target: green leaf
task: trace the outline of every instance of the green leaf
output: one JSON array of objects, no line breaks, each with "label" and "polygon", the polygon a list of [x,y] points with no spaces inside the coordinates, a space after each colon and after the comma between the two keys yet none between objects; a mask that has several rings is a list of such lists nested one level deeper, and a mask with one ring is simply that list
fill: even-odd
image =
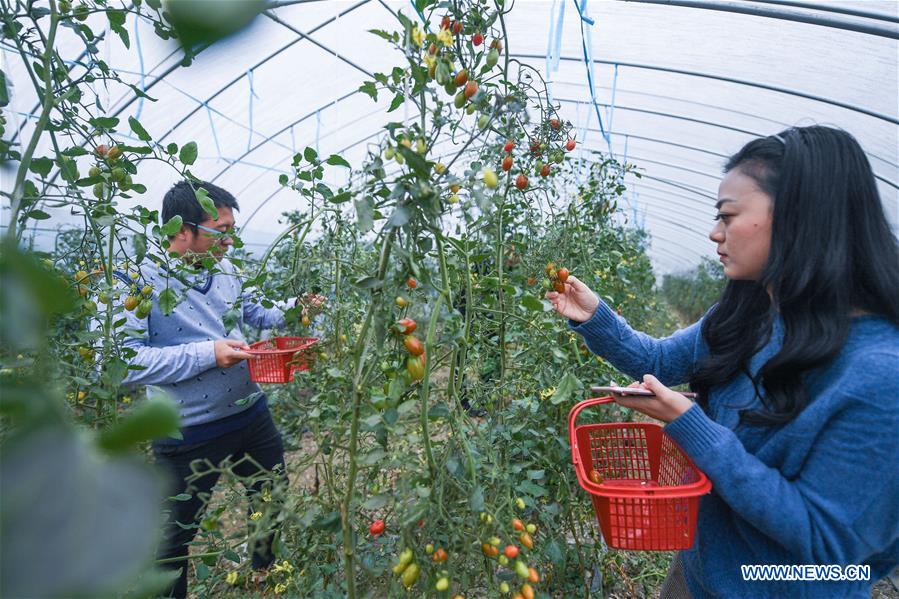
[{"label": "green leaf", "polygon": [[100,447],[110,453],[123,452],[140,443],[167,436],[171,433],[177,431],[179,426],[179,417],[177,409],[172,401],[168,399],[155,398],[146,400],[140,403],[129,413],[101,433],[98,442]]},{"label": "green leaf", "polygon": [[198,154],[198,150],[196,142],[191,141],[182,147],[179,154],[179,158],[182,163],[186,165],[193,165],[197,158]]},{"label": "green leaf", "polygon": [[27,217],[32,219],[39,220],[45,220],[51,218],[49,214],[39,209],[35,209],[28,212]]},{"label": "green leaf", "polygon": [[137,119],[133,117],[129,117],[128,121],[131,128],[133,132],[137,135],[140,140],[145,141],[150,141],[151,137],[149,134]]},{"label": "green leaf", "polygon": [[368,81],[361,86],[358,91],[362,92],[370,96],[373,100],[377,101],[378,91],[376,86],[374,82]]},{"label": "green leaf", "polygon": [[366,233],[373,229],[374,211],[374,203],[371,197],[365,196],[354,201],[356,211],[357,221],[357,227],[360,233]]},{"label": "green leaf", "polygon": [[570,373],[566,373],[558,384],[557,383],[555,394],[550,398],[551,404],[556,405],[568,401],[573,393],[579,392],[583,390],[583,386],[579,379],[578,379]]},{"label": "green leaf", "polygon": [[132,240],[135,253],[135,260],[138,264],[142,262],[147,252],[147,239],[145,234],[142,233],[138,233],[133,236]]},{"label": "green leaf", "polygon": [[8,104],[9,98],[7,86],[6,81],[6,76],[4,72],[0,69],[0,107],[4,107]]},{"label": "green leaf", "polygon": [[315,162],[318,156],[317,152],[311,147],[305,147],[303,154],[304,159],[310,163]]},{"label": "green leaf", "polygon": [[538,312],[542,312],[550,309],[550,306],[533,295],[526,294],[522,296],[521,305],[528,310]]},{"label": "green leaf", "polygon": [[240,311],[236,308],[232,307],[222,315],[222,320],[226,336],[232,330],[238,326],[240,319]]},{"label": "green leaf", "polygon": [[483,512],[485,505],[483,488],[478,484],[473,490],[469,498],[469,505],[472,511],[477,512]]},{"label": "green leaf", "polygon": [[345,159],[338,155],[334,154],[331,154],[326,161],[327,164],[335,166],[343,166],[347,168],[351,168],[351,166]]},{"label": "green leaf", "polygon": [[374,289],[379,288],[384,285],[382,280],[372,276],[368,276],[356,280],[354,284],[358,287],[365,289]]},{"label": "green leaf", "polygon": [[368,510],[374,510],[381,509],[389,503],[391,496],[386,494],[379,494],[371,497],[362,504],[361,508]]},{"label": "green leaf", "polygon": [[403,104],[405,97],[402,93],[397,93],[393,99],[387,111],[388,113],[393,111]]},{"label": "green leaf", "polygon": [[195,189],[195,195],[197,200],[203,209],[213,220],[217,220],[219,216],[218,211],[212,199],[208,197],[208,192],[205,188],[199,187]]},{"label": "green leaf", "polygon": [[119,123],[119,119],[114,117],[97,117],[95,118],[91,118],[89,122],[96,127],[100,129],[113,130]]},{"label": "green leaf", "polygon": [[161,230],[163,235],[170,237],[176,235],[181,229],[183,225],[182,218],[180,215],[175,215],[168,221],[162,226]]},{"label": "green leaf", "polygon": [[159,302],[160,308],[166,316],[171,315],[179,302],[176,292],[172,288],[168,287],[159,294]]},{"label": "green leaf", "polygon": [[34,158],[29,166],[30,171],[43,177],[47,177],[53,166],[53,161],[47,157],[41,157],[39,158]]},{"label": "green leaf", "polygon": [[392,41],[394,37],[394,34],[382,30],[376,29],[372,29],[368,31],[388,41]]}]

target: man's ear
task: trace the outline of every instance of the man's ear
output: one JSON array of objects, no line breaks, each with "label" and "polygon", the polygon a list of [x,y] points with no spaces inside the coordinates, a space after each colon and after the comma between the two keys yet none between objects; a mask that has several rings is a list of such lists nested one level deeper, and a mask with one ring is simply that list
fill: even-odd
[{"label": "man's ear", "polygon": [[185,241],[189,240],[192,232],[188,225],[182,225],[182,226],[178,233],[173,238],[181,241]]}]

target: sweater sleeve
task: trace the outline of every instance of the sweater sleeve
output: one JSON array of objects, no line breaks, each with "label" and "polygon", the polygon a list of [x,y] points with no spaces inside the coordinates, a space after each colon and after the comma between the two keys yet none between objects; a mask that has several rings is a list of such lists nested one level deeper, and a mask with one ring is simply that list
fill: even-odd
[{"label": "sweater sleeve", "polygon": [[604,302],[600,298],[598,307],[590,320],[580,323],[568,321],[572,330],[582,335],[588,348],[608,361],[619,370],[629,375],[635,380],[642,380],[643,374],[652,374],[667,386],[682,384],[688,380],[702,349],[701,330],[702,319],[666,338],[656,339],[633,329]]},{"label": "sweater sleeve", "polygon": [[897,356],[869,355],[866,359],[869,376],[840,379],[834,386],[838,395],[827,399],[840,407],[823,425],[798,476],[790,480],[747,451],[733,431],[714,422],[696,405],[666,426],[665,430],[709,477],[717,492],[738,515],[807,564],[857,564],[899,538],[899,522],[894,511],[899,502],[899,435],[895,435],[899,427],[899,379],[893,362]]},{"label": "sweater sleeve", "polygon": [[149,318],[139,318],[132,312],[126,312],[126,327],[132,334],[127,337],[123,343],[124,347],[132,350],[136,353],[128,359],[129,365],[140,367],[136,369],[130,369],[122,384],[159,385],[177,383],[197,375],[216,366],[214,341],[195,342],[164,347],[153,347],[148,344],[147,332],[150,326]]},{"label": "sweater sleeve", "polygon": [[259,329],[265,329],[280,328],[285,326],[285,318],[284,311],[290,308],[289,302],[275,302],[274,306],[270,308],[266,308],[260,304],[247,298],[246,297],[242,303],[242,310],[244,322]]}]

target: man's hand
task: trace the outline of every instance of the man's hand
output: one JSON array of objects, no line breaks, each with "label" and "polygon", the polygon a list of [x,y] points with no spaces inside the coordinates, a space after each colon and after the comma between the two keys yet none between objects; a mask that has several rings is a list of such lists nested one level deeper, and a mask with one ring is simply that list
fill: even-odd
[{"label": "man's hand", "polygon": [[560,293],[553,291],[546,293],[545,298],[551,302],[553,307],[559,314],[577,322],[584,322],[590,319],[596,311],[599,301],[595,294],[582,282],[570,275],[565,283],[565,293]]},{"label": "man's hand", "polygon": [[229,368],[244,360],[250,359],[254,359],[258,356],[240,350],[249,349],[243,341],[231,339],[222,339],[214,341],[214,349],[217,366],[221,368]]},{"label": "man's hand", "polygon": [[631,408],[658,420],[668,423],[674,420],[692,407],[693,402],[685,396],[662,385],[654,376],[646,374],[643,383],[635,382],[627,387],[647,389],[654,393],[655,397],[612,394],[618,404],[625,407]]}]

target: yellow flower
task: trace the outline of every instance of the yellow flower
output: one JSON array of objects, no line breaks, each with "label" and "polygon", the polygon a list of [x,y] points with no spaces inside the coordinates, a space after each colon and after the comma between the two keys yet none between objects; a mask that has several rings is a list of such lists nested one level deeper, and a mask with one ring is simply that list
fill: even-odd
[{"label": "yellow flower", "polygon": [[283,572],[292,573],[294,569],[292,565],[286,560],[284,560],[279,564],[275,564],[273,571],[275,573]]},{"label": "yellow flower", "polygon": [[429,70],[433,67],[436,67],[437,59],[436,57],[429,54],[426,54],[423,59],[426,66]]},{"label": "yellow flower", "polygon": [[411,35],[412,41],[415,46],[421,46],[423,42],[425,34],[417,25],[412,29]]},{"label": "yellow flower", "polygon": [[262,516],[262,512],[257,511],[253,513],[252,513],[250,517],[251,520],[255,521],[259,520]]},{"label": "yellow flower", "polygon": [[452,32],[448,29],[442,29],[437,35],[437,40],[445,46],[451,46],[453,43],[453,37]]},{"label": "yellow flower", "polygon": [[555,387],[551,387],[541,391],[540,394],[541,399],[545,400],[551,397],[555,394],[556,390]]},{"label": "yellow flower", "polygon": [[275,587],[274,592],[277,594],[281,594],[285,591],[287,590],[287,585],[283,583],[278,583]]},{"label": "yellow flower", "polygon": [[226,581],[228,584],[233,586],[237,584],[238,580],[238,575],[237,571],[232,571],[228,573],[226,577]]},{"label": "yellow flower", "polygon": [[272,496],[270,491],[269,489],[265,489],[262,494],[262,500],[265,502],[269,502],[272,500]]}]

